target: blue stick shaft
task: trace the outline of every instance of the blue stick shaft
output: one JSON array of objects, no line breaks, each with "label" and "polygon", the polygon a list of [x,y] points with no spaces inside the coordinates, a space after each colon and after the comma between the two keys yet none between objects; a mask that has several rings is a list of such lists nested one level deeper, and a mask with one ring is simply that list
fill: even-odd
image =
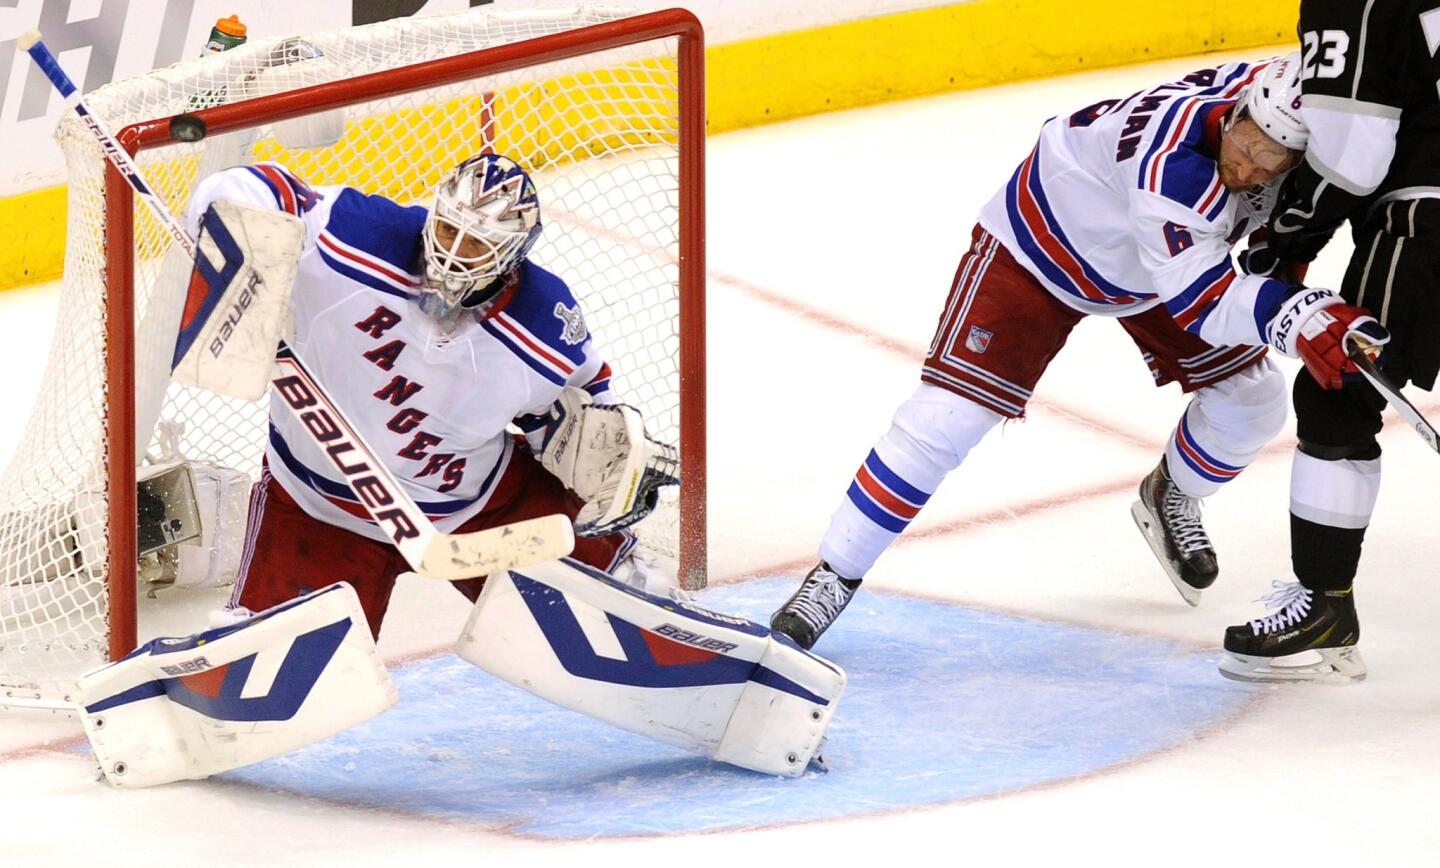
[{"label": "blue stick shaft", "polygon": [[73,95],[78,94],[78,88],[59,65],[58,60],[42,41],[38,41],[29,48],[27,52],[62,96],[69,102]]},{"label": "blue stick shaft", "polygon": [[150,189],[134,160],[98,118],[90,112],[73,82],[59,65],[58,60],[43,42],[37,39],[26,51],[64,98],[67,105],[75,110],[99,142],[106,157],[127,180],[176,243],[192,258],[197,254],[194,241],[170,212],[164,202]]}]

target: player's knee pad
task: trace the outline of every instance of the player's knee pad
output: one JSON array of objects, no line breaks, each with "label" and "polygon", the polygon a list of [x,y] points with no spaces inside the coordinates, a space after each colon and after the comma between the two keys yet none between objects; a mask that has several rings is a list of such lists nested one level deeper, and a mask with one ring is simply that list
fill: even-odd
[{"label": "player's knee pad", "polygon": [[896,410],[888,437],[900,435],[916,447],[907,452],[928,458],[936,470],[943,474],[959,466],[969,452],[989,430],[1006,417],[945,389],[924,383]]},{"label": "player's knee pad", "polygon": [[463,659],[542,698],[637,733],[749,769],[786,776],[799,776],[816,756],[846,682],[842,669],[779,638],[769,629],[740,617],[717,614],[683,601],[650,596],[568,558],[491,576],[460,637],[456,653]]},{"label": "player's knee pad", "polygon": [[1331,447],[1323,450],[1328,457],[1312,454],[1302,443],[1293,456],[1290,490],[1290,512],[1295,516],[1315,524],[1338,528],[1362,529],[1367,527],[1377,501],[1381,475],[1381,463],[1378,450],[1356,449],[1347,454],[1342,450]]},{"label": "player's knee pad", "polygon": [[187,779],[198,779],[303,747],[371,718],[394,704],[398,696],[377,653],[356,594],[343,582],[270,609],[239,622],[183,638],[152,640],[123,659],[83,676],[77,684],[82,723],[105,776],[115,786],[140,787]]},{"label": "player's knee pad", "polygon": [[1219,382],[1196,391],[1194,401],[1210,430],[1236,452],[1257,451],[1284,430],[1288,407],[1287,387],[1283,374],[1269,358],[1262,358],[1259,362]]}]

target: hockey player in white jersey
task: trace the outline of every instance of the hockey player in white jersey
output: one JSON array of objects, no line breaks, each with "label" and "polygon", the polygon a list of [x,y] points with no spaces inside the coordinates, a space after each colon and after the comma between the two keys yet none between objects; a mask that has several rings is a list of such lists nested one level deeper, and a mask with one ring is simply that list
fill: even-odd
[{"label": "hockey player in white jersey", "polygon": [[912,521],[943,479],[996,423],[1023,415],[1031,390],[1076,323],[1087,314],[1117,317],[1143,354],[1158,385],[1176,380],[1191,397],[1157,466],[1141,485],[1132,515],[1184,600],[1194,606],[1219,573],[1215,555],[1200,519],[1199,502],[1238,475],[1281,428],[1286,416],[1285,380],[1265,354],[1268,345],[1320,372],[1347,366],[1341,342],[1347,331],[1370,328],[1374,342],[1385,338],[1375,321],[1325,290],[1297,291],[1282,281],[1244,273],[1231,262],[1230,246],[1265,224],[1275,200],[1279,179],[1298,163],[1308,133],[1298,113],[1298,55],[1256,64],[1233,63],[1202,70],[1127,97],[1103,101],[1044,123],[1036,147],[982,210],[970,250],[963,256],[922,371],[922,384],[900,408],[857,472],[820,545],[820,561],[771,622],[808,649],[846,606],[878,556]]},{"label": "hockey player in white jersey", "polygon": [[[526,258],[542,229],[537,194],[527,173],[506,157],[486,154],[466,160],[440,183],[432,207],[406,206],[347,187],[312,188],[278,163],[223,170],[198,184],[187,214],[193,232],[212,201],[225,200],[288,212],[303,221],[306,236],[293,293],[294,347],[436,526],[444,532],[467,532],[559,512],[583,519],[573,558],[610,572],[630,553],[636,539],[624,527],[644,514],[626,515],[611,528],[584,525],[615,490],[603,491],[605,480],[576,480],[576,462],[546,461],[544,438],[554,402],[611,404],[610,371],[585,326],[580,307],[563,281]],[[251,499],[246,549],[231,606],[256,612],[341,580],[353,585],[377,637],[396,577],[408,567],[321,449],[273,392],[265,471]],[[473,601],[484,585],[479,579],[455,583]],[[506,431],[513,420],[528,436],[518,439]]]}]

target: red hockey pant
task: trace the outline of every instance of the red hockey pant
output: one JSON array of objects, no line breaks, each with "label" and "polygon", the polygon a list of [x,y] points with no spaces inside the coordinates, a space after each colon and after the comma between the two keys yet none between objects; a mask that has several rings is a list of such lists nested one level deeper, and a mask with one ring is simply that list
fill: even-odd
[{"label": "red hockey pant", "polygon": [[[1032,390],[1083,314],[1056,299],[989,233],[977,225],[972,232],[973,244],[963,256],[924,365],[921,380],[964,396],[1009,418],[1022,416]],[[1213,384],[1257,363],[1265,354],[1250,346],[1217,348],[1179,327],[1161,305],[1117,321],[1139,348],[1158,386],[1177,380],[1186,393]]]}]

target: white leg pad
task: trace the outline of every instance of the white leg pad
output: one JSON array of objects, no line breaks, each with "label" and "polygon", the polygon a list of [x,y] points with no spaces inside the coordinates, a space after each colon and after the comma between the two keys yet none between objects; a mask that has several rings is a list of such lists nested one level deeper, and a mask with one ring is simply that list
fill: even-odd
[{"label": "white leg pad", "polygon": [[469,618],[456,648],[460,658],[542,698],[636,733],[755,771],[791,777],[801,775],[817,754],[846,682],[843,670],[744,618],[713,613],[687,602],[648,595],[566,558],[490,577]]},{"label": "white leg pad", "polygon": [[395,704],[398,696],[377,653],[362,609],[351,586],[340,583],[265,611],[235,624],[182,638],[158,638],[122,659],[83,676],[77,684],[82,723],[105,777],[116,787],[143,787],[186,779],[198,779],[304,747],[371,718]]},{"label": "white leg pad", "polygon": [[756,672],[773,672],[796,683],[821,683],[833,690],[833,699],[821,708],[812,699],[751,680],[743,686],[739,699],[718,743],[710,753],[713,759],[752,770],[788,776],[799,775],[816,759],[845,681],[844,671],[827,662],[822,662],[792,645],[771,638],[757,663]]}]

